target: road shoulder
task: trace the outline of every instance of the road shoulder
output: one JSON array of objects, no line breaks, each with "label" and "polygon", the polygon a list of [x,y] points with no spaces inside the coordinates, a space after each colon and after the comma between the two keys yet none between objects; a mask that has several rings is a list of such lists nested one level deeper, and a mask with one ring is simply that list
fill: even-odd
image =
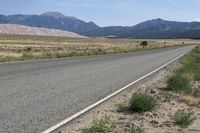
[{"label": "road shoulder", "polygon": [[[179,132],[183,131],[188,132],[200,132],[198,123],[200,123],[199,119],[192,125],[187,129],[183,130],[177,126],[175,126],[170,117],[178,110],[183,108],[189,111],[197,112],[197,117],[200,117],[200,110],[197,106],[192,106],[184,102],[181,102],[181,98],[174,94],[169,92],[163,91],[162,88],[166,88],[167,84],[166,81],[168,77],[172,75],[174,71],[178,69],[180,65],[179,61],[176,61],[157,72],[126,90],[114,97],[97,107],[91,110],[84,115],[78,118],[70,123],[66,126],[62,127],[61,133],[81,133],[85,129],[91,127],[94,120],[102,117],[107,116],[111,119],[115,126],[115,128],[111,129],[110,128],[111,132],[124,132],[130,129],[131,125],[142,126],[146,132],[150,133],[157,132]],[[138,91],[143,92],[151,93],[155,93],[160,100],[159,104],[153,112],[147,112],[143,114],[135,113],[133,114],[129,112],[123,112],[119,111],[119,107],[123,104],[124,105],[128,105],[131,97],[133,93],[138,92]],[[154,121],[154,123],[151,122]]]}]

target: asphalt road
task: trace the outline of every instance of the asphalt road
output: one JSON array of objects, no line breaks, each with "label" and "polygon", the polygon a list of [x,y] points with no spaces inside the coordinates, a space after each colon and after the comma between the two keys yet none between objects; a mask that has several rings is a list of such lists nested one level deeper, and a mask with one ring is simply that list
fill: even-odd
[{"label": "asphalt road", "polygon": [[107,55],[84,57],[78,57],[46,60],[4,63],[0,63],[0,132],[20,133],[26,131],[31,132],[40,132],[64,119],[113,92],[144,75],[164,64],[192,48],[195,46],[186,46],[184,47],[169,48],[153,50],[142,52],[128,53],[112,55]]}]

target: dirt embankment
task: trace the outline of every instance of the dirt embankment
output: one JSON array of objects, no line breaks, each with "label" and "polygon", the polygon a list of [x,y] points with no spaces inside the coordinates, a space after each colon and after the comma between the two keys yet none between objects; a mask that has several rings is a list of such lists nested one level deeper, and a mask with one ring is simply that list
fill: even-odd
[{"label": "dirt embankment", "polygon": [[[105,116],[105,115],[109,117],[110,121],[110,125],[106,132],[119,133],[131,133],[131,127],[137,126],[142,128],[144,133],[158,133],[156,132],[163,133],[200,133],[200,105],[199,99],[195,99],[194,97],[177,94],[166,90],[168,76],[169,78],[177,69],[181,67],[180,61],[176,61],[143,81],[135,85],[131,88],[114,97],[108,101],[104,103],[98,107],[90,111],[86,114],[75,120],[71,123],[61,129],[61,133],[81,133],[85,129],[90,128],[95,119],[99,119]],[[132,96],[136,91],[143,92],[147,93],[155,97],[157,101],[157,105],[155,109],[151,112],[139,113],[134,113],[127,110],[122,110],[121,111],[122,107],[129,106],[129,102]],[[189,112],[193,112],[196,119],[188,128],[182,128],[176,125],[173,119],[173,115],[179,110],[184,110]],[[196,82],[196,86],[200,86],[200,84]]]}]

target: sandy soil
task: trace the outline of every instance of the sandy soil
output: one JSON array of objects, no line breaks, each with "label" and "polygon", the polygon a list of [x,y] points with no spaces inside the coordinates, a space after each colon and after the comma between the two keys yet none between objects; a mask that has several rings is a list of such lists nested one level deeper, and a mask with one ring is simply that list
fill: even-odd
[{"label": "sandy soil", "polygon": [[28,35],[45,36],[52,36],[69,37],[86,38],[85,36],[79,35],[75,33],[66,31],[53,29],[41,28],[27,26],[23,25],[13,24],[0,24],[0,34],[23,35]]},{"label": "sandy soil", "polygon": [[[109,116],[112,122],[115,126],[111,128],[109,132],[116,133],[128,133],[131,127],[136,126],[143,127],[146,133],[158,133],[156,132],[163,133],[200,133],[200,112],[199,99],[195,99],[191,97],[187,96],[183,96],[169,92],[165,90],[166,86],[166,81],[167,77],[171,75],[176,69],[180,67],[178,60],[170,65],[156,73],[151,76],[143,81],[135,85],[131,88],[114,97],[96,108],[90,111],[86,114],[75,120],[66,126],[60,129],[61,133],[80,133],[84,129],[91,127],[92,123],[94,119],[100,118],[105,115]],[[158,102],[158,106],[151,112],[147,112],[142,114],[136,113],[132,113],[128,111],[123,111],[119,110],[119,106],[123,105],[128,106],[129,100],[135,91],[145,91],[151,95],[155,96]],[[194,112],[194,114],[197,118],[195,122],[187,129],[183,129],[175,125],[172,119],[172,115],[173,116],[177,110],[185,110],[189,111]]]}]

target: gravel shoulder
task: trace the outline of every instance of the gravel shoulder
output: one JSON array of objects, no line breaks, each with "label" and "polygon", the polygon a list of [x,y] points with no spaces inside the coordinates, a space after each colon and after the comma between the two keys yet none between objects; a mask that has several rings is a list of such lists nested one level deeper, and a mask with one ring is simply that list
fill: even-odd
[{"label": "gravel shoulder", "polygon": [[[174,71],[181,67],[179,61],[176,61],[142,81],[136,84],[132,87],[124,91],[101,105],[90,111],[88,113],[73,121],[71,123],[59,130],[62,133],[81,133],[85,129],[91,127],[93,120],[100,118],[105,115],[110,117],[111,121],[115,124],[114,128],[111,128],[109,132],[116,133],[124,133],[129,132],[132,126],[140,126],[148,133],[153,133],[157,132],[162,133],[200,133],[200,111],[199,100],[192,97],[186,96],[182,96],[165,90],[167,85],[166,81],[168,77],[172,75]],[[131,113],[127,111],[119,111],[119,106],[124,105],[128,105],[131,97],[133,93],[138,92],[136,91],[146,92],[155,96],[158,101],[158,106],[151,112],[147,112],[142,114],[136,113]],[[177,110],[181,110],[183,109],[187,111],[193,112],[197,119],[189,128],[185,129],[179,128],[181,127],[176,126],[172,119],[172,117]]]}]

